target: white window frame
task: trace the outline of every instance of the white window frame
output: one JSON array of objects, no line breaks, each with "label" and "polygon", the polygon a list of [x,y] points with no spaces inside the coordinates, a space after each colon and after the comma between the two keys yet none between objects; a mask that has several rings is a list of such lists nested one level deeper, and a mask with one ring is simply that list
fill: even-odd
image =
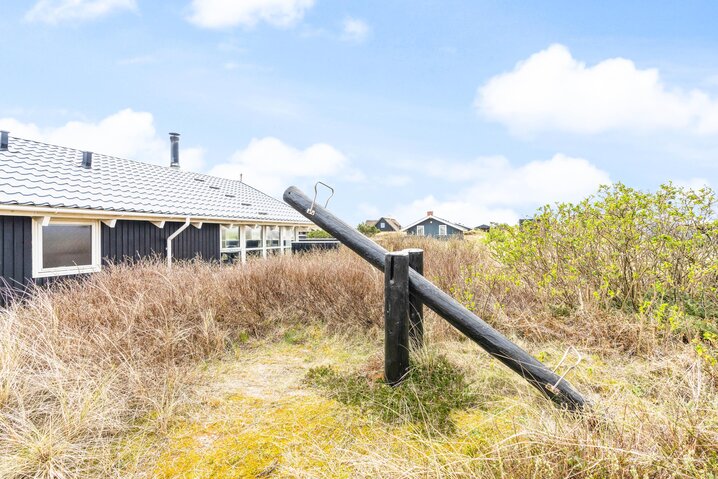
[{"label": "white window frame", "polygon": [[88,265],[55,267],[56,268],[44,268],[42,263],[43,261],[43,218],[33,218],[32,237],[32,274],[33,278],[39,278],[60,276],[99,272],[101,269],[101,229],[99,220],[69,219],[60,219],[52,218],[47,225],[72,225],[85,226],[90,225],[92,233],[92,264]]},{"label": "white window frame", "polygon": [[383,229],[386,227],[385,222],[381,222],[380,224],[380,228]]},{"label": "white window frame", "polygon": [[425,236],[425,234],[424,225],[417,225],[416,230],[416,235],[419,236]]},{"label": "white window frame", "polygon": [[[447,236],[448,234],[448,230],[447,225],[443,224],[439,224],[441,225],[438,225],[439,229],[439,236]],[[443,229],[443,234],[442,232]]]}]

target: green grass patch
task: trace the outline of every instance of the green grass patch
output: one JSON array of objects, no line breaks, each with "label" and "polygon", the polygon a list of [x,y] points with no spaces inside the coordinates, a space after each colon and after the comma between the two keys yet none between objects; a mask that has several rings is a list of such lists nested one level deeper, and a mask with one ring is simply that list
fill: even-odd
[{"label": "green grass patch", "polygon": [[451,417],[452,411],[466,409],[476,405],[479,397],[473,392],[464,372],[442,355],[425,354],[413,362],[407,377],[400,385],[393,387],[381,380],[375,380],[359,372],[342,374],[329,365],[310,369],[305,378],[309,385],[320,390],[329,397],[345,404],[358,407],[363,411],[373,414],[388,422],[400,424],[407,423],[415,424],[422,432],[429,433],[433,431],[444,433],[451,433],[455,431],[456,426]]}]

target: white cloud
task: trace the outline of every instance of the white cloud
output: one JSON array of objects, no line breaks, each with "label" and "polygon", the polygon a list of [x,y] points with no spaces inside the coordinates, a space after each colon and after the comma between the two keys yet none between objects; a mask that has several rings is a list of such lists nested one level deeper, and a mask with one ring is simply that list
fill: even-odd
[{"label": "white cloud", "polygon": [[156,58],[152,55],[139,55],[139,56],[124,58],[117,61],[117,64],[121,66],[146,65],[156,62]]},{"label": "white cloud", "polygon": [[253,139],[245,149],[235,152],[227,162],[213,167],[208,174],[228,178],[239,179],[241,174],[244,181],[255,188],[279,197],[286,188],[296,182],[309,183],[313,185],[316,180],[326,180],[330,177],[346,181],[361,181],[364,175],[350,166],[350,160],[340,151],[325,143],[317,143],[303,150],[292,147],[273,137],[266,137],[259,139]]},{"label": "white cloud", "polygon": [[315,0],[193,0],[191,6],[191,13],[187,20],[200,27],[214,29],[220,29],[240,26],[251,27],[262,21],[274,26],[286,28],[294,25],[302,19],[306,11],[313,7]]},{"label": "white cloud", "polygon": [[[136,112],[130,109],[124,109],[97,122],[71,121],[60,127],[40,127],[32,123],[24,123],[12,118],[0,118],[0,128],[10,131],[13,136],[29,139],[130,159],[168,166],[170,161],[169,156],[170,147],[168,137],[160,138],[156,132],[153,115],[147,112]],[[201,148],[180,146],[180,163],[183,170],[198,171],[202,168],[204,152]]]},{"label": "white cloud", "polygon": [[479,88],[475,102],[476,108],[489,119],[502,123],[518,134],[529,134],[541,131],[555,130],[587,134],[616,130],[645,131],[678,131],[705,134],[718,133],[718,101],[701,90],[686,91],[676,88],[668,88],[662,81],[658,70],[654,68],[640,69],[630,60],[623,58],[611,58],[590,66],[573,58],[566,46],[556,44],[518,63],[513,71],[495,76]]},{"label": "white cloud", "polygon": [[489,157],[458,165],[436,162],[424,166],[424,172],[433,177],[466,182],[467,186],[448,198],[438,198],[432,194],[396,208],[400,218],[407,224],[424,216],[431,209],[436,215],[451,221],[460,222],[472,227],[482,223],[497,222],[514,223],[523,215],[532,213],[539,205],[561,201],[578,201],[596,191],[601,184],[607,184],[611,182],[608,174],[583,158],[574,158],[561,154],[557,154],[548,160],[531,162],[521,166],[513,166],[505,157]]},{"label": "white cloud", "polygon": [[695,178],[673,180],[675,181],[671,182],[676,186],[685,188],[693,190],[699,190],[705,187],[710,187],[710,183],[706,178],[693,177]]},{"label": "white cloud", "polygon": [[365,41],[370,33],[370,29],[367,23],[362,20],[350,17],[347,17],[343,23],[343,31],[341,37],[343,41],[358,43]]},{"label": "white cloud", "polygon": [[25,15],[26,20],[33,22],[40,22],[50,24],[56,24],[64,22],[81,21],[88,21],[106,16],[117,11],[127,10],[134,11],[138,8],[135,0],[39,0]]}]

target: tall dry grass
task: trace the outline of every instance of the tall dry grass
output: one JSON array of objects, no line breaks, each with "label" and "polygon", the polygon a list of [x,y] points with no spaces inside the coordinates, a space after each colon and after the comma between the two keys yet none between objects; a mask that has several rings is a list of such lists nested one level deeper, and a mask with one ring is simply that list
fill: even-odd
[{"label": "tall dry grass", "polygon": [[[253,261],[246,265],[230,267],[190,262],[168,269],[161,263],[152,262],[108,267],[84,280],[60,282],[49,289],[36,290],[33,298],[0,311],[0,478],[147,477],[157,453],[153,448],[183,407],[196,379],[197,364],[251,338],[271,337],[288,328],[317,323],[331,332],[379,333],[382,324],[383,276],[346,249],[338,251]],[[426,251],[426,276],[465,302],[472,297],[475,304],[469,306],[497,328],[526,345],[552,343],[577,346],[594,353],[644,357],[648,365],[680,348],[681,356],[695,359],[690,350],[661,334],[649,323],[635,323],[635,317],[593,309],[590,303],[568,316],[544,311],[529,289],[502,278],[500,268],[480,243],[389,238],[382,240],[390,250],[419,246]],[[650,428],[650,411],[626,409],[633,425],[641,423],[640,430],[620,420],[609,428],[586,429],[581,423],[535,408],[521,413],[537,416],[523,435],[503,438],[505,445],[486,461],[503,461],[507,472],[529,471],[536,458],[559,462],[565,454],[585,454],[582,444],[597,444],[583,460],[599,463],[610,448],[623,448],[647,452],[635,443],[653,435],[668,436],[662,443],[652,439],[651,448],[698,448],[705,458],[712,457],[715,417],[704,412],[716,403],[715,383],[703,376],[688,386],[655,397],[660,405],[675,404],[676,411],[665,410],[665,420]],[[449,326],[429,315],[429,331],[433,341],[458,339]],[[455,464],[456,476],[472,469],[468,463]],[[686,403],[697,388],[699,401],[689,408]],[[669,456],[672,460],[680,455],[674,450]],[[575,473],[569,477],[592,477]],[[650,457],[667,458],[662,453]]]},{"label": "tall dry grass", "polygon": [[196,363],[225,351],[233,343],[270,334],[295,324],[323,323],[329,328],[366,330],[378,325],[381,318],[381,285],[376,272],[356,258],[336,253],[256,261],[240,267],[225,267],[197,262],[176,265],[170,272],[159,262],[112,266],[84,280],[58,283],[48,290],[37,290],[33,298],[0,311],[0,478],[26,478],[113,477],[128,469],[128,463],[151,458],[151,451],[138,450],[144,441],[137,439],[128,450],[127,435],[160,434],[182,404]]}]

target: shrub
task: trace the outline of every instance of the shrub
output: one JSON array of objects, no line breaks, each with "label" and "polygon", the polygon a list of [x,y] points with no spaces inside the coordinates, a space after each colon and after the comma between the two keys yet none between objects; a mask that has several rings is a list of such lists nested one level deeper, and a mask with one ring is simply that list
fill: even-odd
[{"label": "shrub", "polygon": [[323,230],[319,229],[317,230],[313,230],[308,232],[306,236],[307,238],[312,239],[323,239],[332,238],[331,234]]},{"label": "shrub", "polygon": [[715,213],[716,197],[710,188],[695,190],[677,187],[671,184],[662,185],[655,193],[644,192],[619,184],[601,187],[598,193],[576,204],[562,203],[541,208],[534,218],[517,226],[492,227],[487,240],[495,257],[506,266],[516,281],[532,290],[543,304],[557,314],[566,314],[584,307],[587,302],[593,302],[603,309],[618,309],[652,319],[659,328],[682,333],[684,337],[699,335],[705,331],[716,333],[716,319],[718,315],[718,298],[716,287],[718,275],[718,224]]},{"label": "shrub", "polygon": [[361,233],[365,235],[370,237],[374,236],[379,233],[380,233],[380,231],[376,226],[372,225],[368,225],[365,223],[361,223],[357,226],[357,230]]}]

